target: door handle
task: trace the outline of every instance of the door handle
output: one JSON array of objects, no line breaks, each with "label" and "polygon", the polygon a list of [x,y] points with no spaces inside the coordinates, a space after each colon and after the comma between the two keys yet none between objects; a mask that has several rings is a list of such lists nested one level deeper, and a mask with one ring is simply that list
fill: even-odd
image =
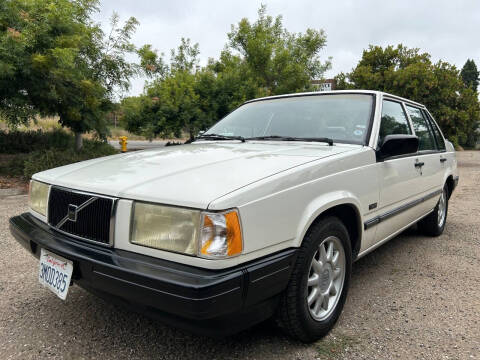
[{"label": "door handle", "polygon": [[446,159],[448,158],[440,158],[440,162],[442,163],[448,160]]},{"label": "door handle", "polygon": [[424,166],[424,162],[416,162],[414,166],[416,167],[420,167]]}]

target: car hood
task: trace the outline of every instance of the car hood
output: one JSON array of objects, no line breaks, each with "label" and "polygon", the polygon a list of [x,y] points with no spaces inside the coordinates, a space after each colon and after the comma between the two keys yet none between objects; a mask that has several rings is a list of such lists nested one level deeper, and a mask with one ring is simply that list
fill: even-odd
[{"label": "car hood", "polygon": [[200,142],[191,144],[134,152],[95,159],[48,170],[34,175],[34,179],[52,184],[79,190],[123,198],[198,208],[207,208],[210,202],[224,195],[265,178],[312,161],[355,149],[358,146],[346,145],[331,146],[321,143],[253,142]]}]

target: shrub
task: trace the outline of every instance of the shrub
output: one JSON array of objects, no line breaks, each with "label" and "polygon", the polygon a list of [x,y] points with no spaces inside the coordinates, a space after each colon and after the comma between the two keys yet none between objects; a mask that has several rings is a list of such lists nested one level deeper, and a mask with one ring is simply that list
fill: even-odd
[{"label": "shrub", "polygon": [[4,160],[0,163],[0,174],[3,175],[18,177],[23,177],[24,163],[25,160],[28,156],[28,154],[16,154],[8,159]]},{"label": "shrub", "polygon": [[12,131],[10,132],[0,131],[0,153],[14,154],[19,153],[27,153],[40,150],[55,149],[60,149],[65,150],[74,147],[74,137],[61,129],[56,129],[52,131],[35,130],[25,131]]},{"label": "shrub", "polygon": [[5,165],[0,168],[0,173],[12,176],[22,176],[29,180],[33,174],[42,171],[61,166],[77,162],[119,153],[118,151],[108,144],[96,141],[88,140],[84,140],[84,147],[79,153],[70,148],[65,150],[61,149],[48,149],[38,150],[25,154],[18,154]]}]

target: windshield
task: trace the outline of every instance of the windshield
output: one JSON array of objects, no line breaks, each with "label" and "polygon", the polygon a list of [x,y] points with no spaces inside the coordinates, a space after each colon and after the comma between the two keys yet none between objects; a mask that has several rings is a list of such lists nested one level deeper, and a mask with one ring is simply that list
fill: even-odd
[{"label": "windshield", "polygon": [[373,96],[361,94],[330,94],[332,95],[303,96],[263,100],[246,104],[240,107],[221,120],[208,130],[205,134],[213,134],[225,136],[234,136],[247,138],[273,136],[307,138],[330,138],[338,142],[361,144],[365,142],[371,116]]}]

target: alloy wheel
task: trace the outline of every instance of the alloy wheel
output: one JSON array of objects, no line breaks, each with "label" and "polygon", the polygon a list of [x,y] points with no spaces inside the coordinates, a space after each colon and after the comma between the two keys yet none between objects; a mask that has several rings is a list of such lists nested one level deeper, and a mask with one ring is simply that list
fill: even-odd
[{"label": "alloy wheel", "polygon": [[446,192],[445,189],[444,189],[439,200],[438,207],[438,226],[441,228],[443,225],[445,221],[446,216],[447,198]]},{"label": "alloy wheel", "polygon": [[307,284],[307,297],[306,299],[310,314],[314,320],[321,321],[327,318],[334,311],[342,292],[345,276],[345,265],[346,267],[345,252],[342,243],[336,236],[330,236],[323,240],[318,247],[311,262]]}]

